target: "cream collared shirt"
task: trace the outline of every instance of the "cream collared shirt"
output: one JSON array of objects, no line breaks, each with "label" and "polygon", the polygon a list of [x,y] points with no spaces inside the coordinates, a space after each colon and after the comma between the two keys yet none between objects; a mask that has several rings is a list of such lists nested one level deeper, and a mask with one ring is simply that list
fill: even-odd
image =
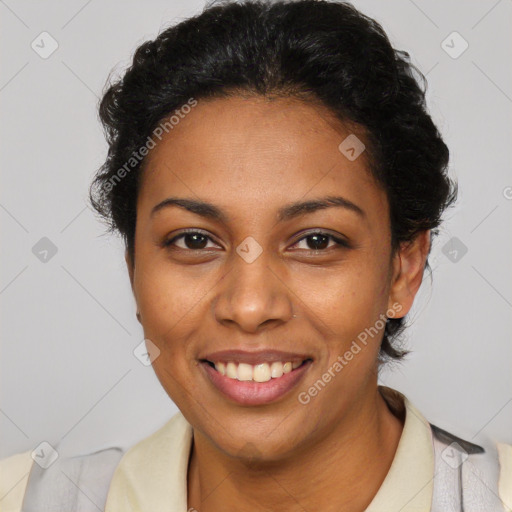
[{"label": "cream collared shirt", "polygon": [[[138,443],[126,452],[117,466],[110,484],[105,512],[143,512],[152,511],[187,512],[187,471],[192,438],[192,428],[180,412],[156,432]],[[380,392],[393,410],[405,409],[405,425],[390,470],[366,512],[398,511],[403,512],[431,512],[434,470],[434,451],[429,423],[404,395],[392,389],[379,386]],[[0,460],[0,512],[20,512],[31,466],[33,462],[29,451]],[[512,446],[498,443],[501,470],[499,485],[500,498],[506,505],[506,511],[512,510]]]},{"label": "cream collared shirt", "polygon": [[[105,512],[142,512],[150,510],[165,510],[171,512],[187,512],[187,470],[192,438],[192,429],[182,415],[178,414],[174,417],[162,428],[141,442],[126,453],[117,468],[113,477],[107,500]],[[391,467],[379,490],[365,512],[399,511],[404,512],[430,512],[432,501],[434,469],[434,454],[432,438],[429,423],[404,395],[390,388],[379,386],[382,395],[393,410],[405,409],[405,425]]]}]

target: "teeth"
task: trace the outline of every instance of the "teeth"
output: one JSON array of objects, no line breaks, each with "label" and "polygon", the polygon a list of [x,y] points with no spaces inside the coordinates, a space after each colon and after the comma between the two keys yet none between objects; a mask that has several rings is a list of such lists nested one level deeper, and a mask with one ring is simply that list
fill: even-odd
[{"label": "teeth", "polygon": [[296,361],[292,363],[291,361],[283,362],[262,363],[253,366],[245,363],[236,363],[231,361],[226,363],[222,362],[215,363],[215,369],[220,373],[232,379],[242,381],[267,382],[273,379],[279,378],[302,365],[302,361]]},{"label": "teeth", "polygon": [[253,372],[253,380],[257,382],[266,382],[270,380],[271,380],[270,365],[269,367],[268,363],[264,363],[255,366]]},{"label": "teeth", "polygon": [[216,364],[215,367],[222,375],[226,375],[226,366],[224,363],[220,362]]},{"label": "teeth", "polygon": [[233,362],[228,362],[226,368],[226,376],[230,378],[235,379],[237,378],[237,367],[235,363]]},{"label": "teeth", "polygon": [[283,363],[279,362],[273,362],[270,368],[271,376],[273,378],[278,378],[282,376],[283,374]]},{"label": "teeth", "polygon": [[253,379],[253,368],[250,364],[240,363],[238,366],[237,379],[240,381],[248,381]]}]

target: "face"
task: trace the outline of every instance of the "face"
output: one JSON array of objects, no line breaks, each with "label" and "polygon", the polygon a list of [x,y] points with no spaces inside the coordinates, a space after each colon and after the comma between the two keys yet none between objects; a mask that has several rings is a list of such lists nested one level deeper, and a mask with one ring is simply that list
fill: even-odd
[{"label": "face", "polygon": [[295,100],[232,97],[199,102],[148,154],[138,198],[134,264],[127,262],[145,336],[161,351],[152,364],[161,384],[197,432],[225,454],[233,456],[255,456],[274,461],[308,447],[338,427],[349,424],[376,389],[376,363],[386,314],[400,318],[408,311],[419,282],[413,270],[423,264],[413,251],[392,254],[387,196],[369,174],[365,151],[356,159],[346,157],[337,147],[353,131],[333,120],[323,108]]}]

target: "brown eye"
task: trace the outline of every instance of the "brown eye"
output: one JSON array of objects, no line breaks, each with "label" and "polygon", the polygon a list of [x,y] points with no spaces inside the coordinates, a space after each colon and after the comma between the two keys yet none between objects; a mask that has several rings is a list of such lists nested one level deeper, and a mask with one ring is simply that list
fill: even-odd
[{"label": "brown eye", "polygon": [[201,234],[197,233],[195,234],[185,234],[182,238],[187,249],[204,249],[207,244],[207,237]]},{"label": "brown eye", "polygon": [[[314,232],[299,240],[295,245],[305,242],[306,247],[303,249],[313,251],[322,251],[335,247],[349,247],[349,244],[343,240],[332,235],[328,233],[320,232]],[[329,246],[330,241],[335,243]]]},{"label": "brown eye", "polygon": [[[210,237],[200,232],[194,231],[182,233],[163,243],[164,247],[175,246],[180,249],[189,250],[202,250],[207,248],[208,241],[211,241]],[[181,243],[176,243],[179,241]]]},{"label": "brown eye", "polygon": [[320,234],[317,234],[306,237],[306,240],[308,240],[308,245],[311,249],[315,250],[319,250],[327,248],[329,244],[329,240],[331,237],[324,235]]}]

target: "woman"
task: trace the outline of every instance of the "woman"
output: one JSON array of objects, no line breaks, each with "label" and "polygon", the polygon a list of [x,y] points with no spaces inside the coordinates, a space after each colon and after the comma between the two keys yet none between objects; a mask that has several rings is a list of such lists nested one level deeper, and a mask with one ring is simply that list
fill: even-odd
[{"label": "woman", "polygon": [[33,464],[23,492],[23,510],[185,511],[255,510],[389,511],[510,510],[512,447],[504,444],[476,445],[431,425],[404,395],[376,384],[380,365],[404,356],[397,339],[422,281],[432,241],[444,210],[454,202],[457,189],[447,176],[448,150],[425,108],[424,93],[404,52],[394,51],[381,27],[348,4],[309,0],[293,2],[251,2],[216,5],[166,31],[137,49],[131,69],[105,93],[99,110],[109,143],[108,157],[90,189],[92,205],[121,234],[126,246],[126,262],[150,361],[162,385],[180,410],[165,426],[124,453],[114,448],[79,458],[59,460],[46,468]]}]

